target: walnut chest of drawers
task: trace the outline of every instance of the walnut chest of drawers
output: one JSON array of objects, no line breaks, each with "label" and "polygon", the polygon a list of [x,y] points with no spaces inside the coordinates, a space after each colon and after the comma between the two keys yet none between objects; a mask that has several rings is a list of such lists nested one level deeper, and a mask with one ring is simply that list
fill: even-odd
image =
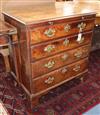
[{"label": "walnut chest of drawers", "polygon": [[16,73],[12,72],[17,76],[18,83],[19,82],[27,94],[32,106],[38,104],[39,100],[40,97],[45,93],[51,89],[56,87],[66,82],[87,72],[88,68],[88,59],[91,43],[92,36],[92,32],[94,27],[95,15],[95,13],[84,13],[80,15],[76,15],[50,19],[37,21],[32,23],[27,23],[25,24],[15,18],[12,17],[4,13],[4,16],[5,20],[16,27],[18,32],[18,44],[16,45],[12,44],[14,55],[14,59],[17,69]]}]

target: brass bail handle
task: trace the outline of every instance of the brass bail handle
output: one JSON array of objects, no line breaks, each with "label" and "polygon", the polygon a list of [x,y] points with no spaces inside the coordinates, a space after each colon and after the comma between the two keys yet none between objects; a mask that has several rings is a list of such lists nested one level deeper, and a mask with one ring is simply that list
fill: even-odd
[{"label": "brass bail handle", "polygon": [[45,67],[49,69],[53,67],[55,65],[55,61],[50,61],[44,65]]},{"label": "brass bail handle", "polygon": [[44,81],[46,84],[50,84],[53,83],[54,79],[54,77],[47,77],[49,78]]},{"label": "brass bail handle", "polygon": [[50,53],[54,48],[55,50],[55,45],[47,45],[44,49],[44,51]]},{"label": "brass bail handle", "polygon": [[54,28],[50,28],[46,30],[45,30],[44,34],[48,37],[53,37],[55,34],[56,30]]}]

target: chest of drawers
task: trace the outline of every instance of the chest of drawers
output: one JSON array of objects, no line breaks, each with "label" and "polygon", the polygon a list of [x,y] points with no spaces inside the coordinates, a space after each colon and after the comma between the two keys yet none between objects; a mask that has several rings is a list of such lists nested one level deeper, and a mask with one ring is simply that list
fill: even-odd
[{"label": "chest of drawers", "polygon": [[18,80],[21,85],[27,94],[32,106],[36,105],[39,103],[39,99],[43,94],[47,92],[51,89],[60,85],[66,82],[87,72],[88,68],[88,59],[91,43],[92,36],[92,32],[94,27],[95,15],[95,13],[85,14],[69,17],[63,17],[60,19],[56,18],[49,20],[44,20],[31,23],[27,24],[24,24],[20,22],[12,17],[4,13],[5,22],[6,21],[17,27],[18,35],[18,41],[19,47],[17,47],[13,44],[14,55],[15,59],[14,59],[18,71],[17,73],[19,80]]}]

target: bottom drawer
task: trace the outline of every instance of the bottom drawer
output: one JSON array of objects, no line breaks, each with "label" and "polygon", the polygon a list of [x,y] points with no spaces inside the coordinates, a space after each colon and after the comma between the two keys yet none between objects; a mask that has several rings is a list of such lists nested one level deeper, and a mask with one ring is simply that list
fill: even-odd
[{"label": "bottom drawer", "polygon": [[49,88],[53,86],[53,87],[58,84],[61,84],[62,81],[63,83],[65,79],[66,81],[72,77],[72,78],[78,75],[79,74],[80,74],[86,70],[87,70],[88,60],[88,58],[84,58],[86,59],[83,59],[79,61],[69,65],[65,66],[64,67],[57,70],[51,72],[35,79],[33,79],[32,83],[33,89],[32,87],[33,93],[37,93],[41,91],[46,90],[47,88],[51,89]]}]

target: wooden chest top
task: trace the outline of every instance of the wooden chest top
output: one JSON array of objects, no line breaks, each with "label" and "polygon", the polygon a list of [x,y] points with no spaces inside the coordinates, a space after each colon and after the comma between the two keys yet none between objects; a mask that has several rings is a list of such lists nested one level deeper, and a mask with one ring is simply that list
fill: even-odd
[{"label": "wooden chest top", "polygon": [[51,5],[50,4],[38,6],[27,6],[24,8],[19,8],[11,10],[11,9],[7,11],[4,11],[4,15],[5,14],[22,23],[26,25],[26,24],[30,24],[42,22],[47,21],[58,19],[63,19],[69,17],[73,17],[82,16],[83,14],[86,15],[94,12],[96,10],[92,10],[91,6],[90,8],[91,5],[88,5],[88,6],[81,9],[80,5],[78,4],[73,3],[75,2],[68,2],[56,3],[55,1],[55,4]]}]

